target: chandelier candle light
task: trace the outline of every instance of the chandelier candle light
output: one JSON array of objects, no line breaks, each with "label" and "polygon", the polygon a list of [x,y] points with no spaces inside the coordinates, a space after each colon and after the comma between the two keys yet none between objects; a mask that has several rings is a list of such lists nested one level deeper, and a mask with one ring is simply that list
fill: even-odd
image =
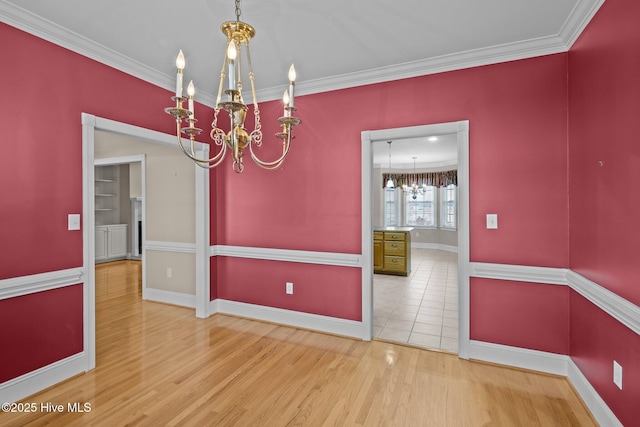
[{"label": "chandelier candle light", "polygon": [[[227,47],[220,75],[220,80],[210,136],[216,145],[221,147],[217,154],[210,158],[197,158],[194,147],[195,137],[203,131],[195,126],[196,121],[194,107],[195,88],[192,81],[188,84],[187,93],[188,97],[183,97],[183,80],[185,64],[185,58],[181,49],[176,60],[177,74],[175,96],[171,98],[175,103],[175,107],[165,108],[165,112],[175,117],[177,127],[176,132],[180,148],[190,158],[203,168],[214,168],[224,160],[227,149],[231,151],[233,159],[232,169],[239,174],[244,170],[243,160],[244,150],[248,147],[251,157],[257,165],[264,169],[273,170],[280,167],[289,151],[290,143],[293,138],[292,128],[301,123],[301,119],[291,116],[297,110],[294,106],[294,92],[296,73],[293,63],[288,72],[289,86],[283,97],[284,108],[283,117],[278,118],[282,130],[275,135],[282,141],[282,152],[280,157],[272,161],[262,161],[255,154],[253,148],[262,146],[262,138],[260,114],[257,100],[248,41],[256,34],[254,28],[250,25],[240,21],[240,0],[235,0],[236,20],[223,23],[220,30],[227,36]],[[250,134],[246,130],[244,124],[248,108],[242,97],[242,67],[241,54],[243,45],[245,49],[254,110],[254,129]],[[230,120],[230,129],[227,134],[217,126],[218,113],[222,109],[228,112]],[[190,141],[190,148],[185,148],[181,135],[187,136]],[[222,100],[223,89],[225,77],[228,77],[228,86],[224,92],[226,100]],[[187,109],[182,107],[185,100],[189,103]],[[185,121],[189,126],[183,127]]]}]

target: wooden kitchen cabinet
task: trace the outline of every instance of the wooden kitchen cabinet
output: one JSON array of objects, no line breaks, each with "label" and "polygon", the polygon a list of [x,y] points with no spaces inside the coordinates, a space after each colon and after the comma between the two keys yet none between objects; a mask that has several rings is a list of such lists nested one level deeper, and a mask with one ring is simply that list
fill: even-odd
[{"label": "wooden kitchen cabinet", "polygon": [[374,254],[373,259],[374,269],[374,273],[402,275],[406,276],[410,273],[411,269],[410,263],[411,259],[411,228],[407,227],[387,227],[374,230]]}]

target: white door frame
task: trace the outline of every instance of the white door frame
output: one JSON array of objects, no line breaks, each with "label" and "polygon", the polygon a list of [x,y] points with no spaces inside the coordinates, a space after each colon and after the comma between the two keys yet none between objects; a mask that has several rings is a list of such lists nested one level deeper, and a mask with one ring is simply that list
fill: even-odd
[{"label": "white door frame", "polygon": [[[82,130],[83,216],[82,226],[83,230],[83,318],[84,348],[86,356],[86,371],[94,369],[96,360],[95,347],[95,219],[94,213],[95,203],[94,173],[95,161],[95,130],[126,135],[154,143],[170,146],[180,150],[176,136],[167,134],[95,116],[83,112],[81,116]],[[195,316],[203,318],[209,316],[210,282],[210,260],[209,228],[210,220],[209,171],[194,164],[195,172],[195,187],[196,263],[196,301]],[[194,143],[199,156],[208,157],[208,144]]]},{"label": "white door frame", "polygon": [[373,207],[372,203],[373,161],[372,142],[395,140],[443,134],[456,134],[458,146],[458,273],[459,295],[458,299],[459,313],[459,321],[458,354],[460,358],[469,359],[469,240],[469,121],[459,121],[448,123],[368,131],[363,131],[361,135],[362,149],[361,168],[362,174],[361,178],[362,186],[361,204],[362,244],[362,336],[363,340],[371,340],[373,329],[373,264],[372,243],[373,235],[371,214]]}]

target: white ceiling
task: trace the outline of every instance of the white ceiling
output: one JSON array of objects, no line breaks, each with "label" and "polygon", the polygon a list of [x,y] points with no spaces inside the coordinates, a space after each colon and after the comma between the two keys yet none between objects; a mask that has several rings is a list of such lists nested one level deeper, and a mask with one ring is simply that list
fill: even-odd
[{"label": "white ceiling", "polygon": [[[288,67],[294,62],[297,70],[296,96],[516,59],[567,51],[604,0],[336,0],[243,0],[241,19],[256,28],[256,36],[251,42],[251,52],[259,100],[279,99],[286,88]],[[184,2],[161,0],[117,0],[103,1],[69,0],[0,0],[0,20],[14,26],[169,90],[175,87],[175,58],[180,48],[186,55],[185,81],[193,79],[199,101],[211,106],[215,103],[226,38],[219,29],[222,22],[235,20],[234,0],[192,0]]]},{"label": "white ceiling", "polygon": [[437,140],[431,140],[426,136],[423,138],[417,138],[393,140],[390,147],[386,141],[376,141],[372,143],[373,159],[373,166],[376,168],[381,168],[386,172],[389,168],[389,155],[391,152],[391,169],[413,169],[414,163],[413,157],[416,156],[415,162],[417,170],[428,168],[434,168],[445,169],[457,166],[457,134],[448,134],[433,136]]}]

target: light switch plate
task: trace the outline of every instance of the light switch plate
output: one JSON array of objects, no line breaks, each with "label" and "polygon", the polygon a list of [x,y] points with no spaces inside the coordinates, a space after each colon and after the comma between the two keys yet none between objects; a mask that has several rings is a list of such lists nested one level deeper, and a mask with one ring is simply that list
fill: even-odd
[{"label": "light switch plate", "polygon": [[80,214],[69,214],[68,217],[68,230],[80,230]]},{"label": "light switch plate", "polygon": [[496,214],[486,214],[486,228],[489,229],[498,229],[498,215]]},{"label": "light switch plate", "polygon": [[623,379],[622,371],[622,367],[618,362],[614,360],[613,363],[613,380],[615,385],[621,390],[622,390],[622,383],[623,385],[622,377]]}]

